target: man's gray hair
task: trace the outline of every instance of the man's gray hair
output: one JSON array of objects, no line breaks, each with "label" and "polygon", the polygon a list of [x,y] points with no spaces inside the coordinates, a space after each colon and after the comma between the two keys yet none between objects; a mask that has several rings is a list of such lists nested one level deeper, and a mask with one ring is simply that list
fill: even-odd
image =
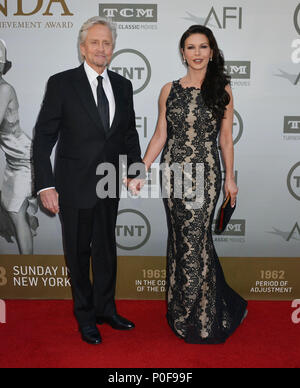
[{"label": "man's gray hair", "polygon": [[94,26],[96,25],[100,25],[107,26],[110,30],[112,34],[113,40],[113,44],[115,47],[117,36],[117,29],[115,24],[109,20],[98,16],[91,18],[85,22],[82,26],[80,30],[79,37],[79,44],[81,44],[85,42],[87,35],[88,30]]}]

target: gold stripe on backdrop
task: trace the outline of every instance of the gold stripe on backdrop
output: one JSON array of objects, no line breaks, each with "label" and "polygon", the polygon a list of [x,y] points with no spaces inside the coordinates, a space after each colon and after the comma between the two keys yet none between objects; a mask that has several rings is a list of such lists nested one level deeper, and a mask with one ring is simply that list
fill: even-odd
[{"label": "gold stripe on backdrop", "polygon": [[[71,299],[71,288],[64,256],[52,256],[40,255],[30,256],[0,255],[0,299]],[[300,258],[222,258],[221,261],[227,281],[231,287],[248,300],[292,300],[300,298]],[[125,257],[118,257],[118,276],[116,298],[121,299],[146,300],[164,300],[166,288],[166,257]]]}]

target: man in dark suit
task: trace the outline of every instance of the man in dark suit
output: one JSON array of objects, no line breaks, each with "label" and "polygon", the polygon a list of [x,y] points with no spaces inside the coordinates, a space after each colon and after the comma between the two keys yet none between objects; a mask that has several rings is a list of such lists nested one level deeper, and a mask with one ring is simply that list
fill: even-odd
[{"label": "man in dark suit", "polygon": [[[80,67],[52,76],[49,80],[41,111],[37,120],[33,151],[36,190],[45,208],[61,217],[67,263],[70,271],[74,303],[74,312],[84,341],[93,344],[100,344],[102,340],[96,324],[107,323],[117,330],[131,330],[135,325],[117,314],[115,302],[116,271],[117,263],[115,230],[118,211],[119,193],[113,198],[98,198],[96,188],[100,178],[96,173],[97,167],[102,163],[112,163],[116,168],[118,178],[119,155],[127,155],[129,165],[142,162],[138,134],[136,130],[132,86],[130,81],[106,69],[111,61],[115,45],[116,31],[114,26],[100,18],[96,17],[85,22],[80,32],[80,49],[84,62]],[[57,151],[55,169],[53,174],[50,156],[57,142]],[[90,257],[92,256],[93,284],[90,280]]]}]

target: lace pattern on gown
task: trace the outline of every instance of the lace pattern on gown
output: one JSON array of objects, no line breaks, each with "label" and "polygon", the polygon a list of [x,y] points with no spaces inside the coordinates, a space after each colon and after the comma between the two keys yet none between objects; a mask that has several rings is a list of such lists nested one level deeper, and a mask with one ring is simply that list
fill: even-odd
[{"label": "lace pattern on gown", "polygon": [[227,285],[213,242],[212,229],[214,215],[221,189],[222,180],[217,139],[220,128],[220,122],[214,118],[211,111],[205,106],[200,90],[195,88],[184,89],[179,81],[175,81],[167,102],[168,139],[162,157],[162,162],[171,165],[175,163],[183,164],[188,163],[194,166],[192,177],[193,188],[196,189],[196,166],[200,165],[203,169],[203,193],[201,201],[201,206],[192,208],[187,198],[189,193],[184,192],[182,199],[174,197],[174,174],[172,179],[162,176],[162,182],[170,182],[170,198],[164,200],[169,230],[167,259],[168,299],[168,322],[175,333],[189,343],[210,344],[223,343],[235,330],[240,325],[248,303]]}]

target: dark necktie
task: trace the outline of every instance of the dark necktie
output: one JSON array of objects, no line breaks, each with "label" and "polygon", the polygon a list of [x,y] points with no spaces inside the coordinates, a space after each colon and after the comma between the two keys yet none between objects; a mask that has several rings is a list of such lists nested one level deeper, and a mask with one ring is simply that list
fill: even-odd
[{"label": "dark necktie", "polygon": [[110,127],[110,123],[109,102],[103,88],[103,78],[104,77],[101,76],[97,77],[98,83],[97,91],[98,105],[98,109],[105,131],[108,131]]}]

